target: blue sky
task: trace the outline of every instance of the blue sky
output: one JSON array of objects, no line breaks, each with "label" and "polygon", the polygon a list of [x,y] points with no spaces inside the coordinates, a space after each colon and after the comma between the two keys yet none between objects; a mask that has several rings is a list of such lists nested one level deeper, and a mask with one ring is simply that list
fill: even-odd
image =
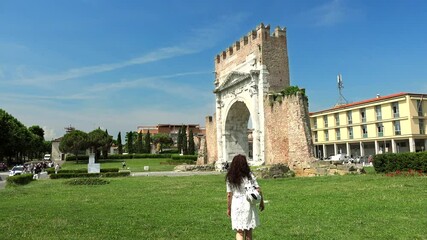
[{"label": "blue sky", "polygon": [[287,28],[291,84],[306,88],[311,112],[331,107],[337,102],[339,96],[336,87],[336,75],[341,72],[344,83],[343,93],[347,100],[354,101],[401,92],[427,93],[427,0],[320,0],[230,1],[223,0],[209,1],[172,0],[168,1],[54,0],[27,1],[19,0],[0,0],[0,107],[14,116],[27,126],[36,125],[43,126],[47,140],[62,136],[65,127],[70,125],[87,132],[99,127],[106,129],[116,138],[118,132],[135,131],[138,125],[197,123],[204,126],[205,116],[212,115],[215,109],[214,104],[213,84],[214,56],[261,23]]}]

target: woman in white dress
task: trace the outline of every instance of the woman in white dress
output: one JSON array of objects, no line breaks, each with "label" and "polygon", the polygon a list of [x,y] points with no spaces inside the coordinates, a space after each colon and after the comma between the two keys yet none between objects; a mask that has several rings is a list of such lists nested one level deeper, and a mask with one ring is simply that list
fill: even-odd
[{"label": "woman in white dress", "polygon": [[[256,203],[252,204],[246,199],[244,182],[249,181],[261,195],[261,191],[254,175],[251,173],[245,156],[241,155],[236,155],[233,159],[226,176],[227,198],[227,215],[231,217],[232,229],[236,231],[236,239],[241,240],[239,239],[252,240],[252,229],[260,225]],[[262,212],[264,209],[264,202],[262,197],[259,208]]]}]

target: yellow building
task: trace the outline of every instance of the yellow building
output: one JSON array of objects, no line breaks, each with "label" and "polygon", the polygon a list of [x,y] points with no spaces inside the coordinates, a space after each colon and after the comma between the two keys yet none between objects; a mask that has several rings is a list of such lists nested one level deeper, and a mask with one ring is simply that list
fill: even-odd
[{"label": "yellow building", "polygon": [[341,153],[345,153],[353,157],[366,156],[388,152],[391,153],[425,151],[427,148],[427,94],[400,93],[386,96],[378,96],[375,98],[343,105],[321,111],[310,113],[310,118],[311,128],[316,157],[323,159],[327,157]]}]

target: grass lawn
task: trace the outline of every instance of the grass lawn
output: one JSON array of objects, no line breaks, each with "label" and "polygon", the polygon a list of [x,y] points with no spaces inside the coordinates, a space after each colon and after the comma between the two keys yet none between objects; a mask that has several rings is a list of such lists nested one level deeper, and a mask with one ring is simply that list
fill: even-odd
[{"label": "grass lawn", "polygon": [[[127,167],[133,172],[144,172],[144,166],[149,166],[150,171],[173,171],[175,165],[169,165],[161,164],[161,162],[165,162],[171,158],[160,159],[158,158],[149,159],[151,158],[147,158],[145,159],[125,159]],[[67,161],[62,165],[62,169],[87,169],[87,163],[77,163],[74,161]],[[108,160],[106,161],[101,161],[101,168],[117,168],[122,169],[122,164],[123,160]]]},{"label": "grass lawn", "polygon": [[[10,187],[0,191],[0,239],[171,239],[210,239],[214,240],[234,239],[234,232],[230,229],[231,224],[226,215],[226,200],[224,175],[177,177],[134,177],[109,179],[111,184],[96,186],[75,186],[63,184],[67,180],[39,180],[22,187]],[[254,231],[254,239],[278,240],[285,239],[427,239],[427,177],[388,177],[378,174],[333,176],[322,177],[259,180],[267,202],[265,211],[260,214],[262,225]]]}]

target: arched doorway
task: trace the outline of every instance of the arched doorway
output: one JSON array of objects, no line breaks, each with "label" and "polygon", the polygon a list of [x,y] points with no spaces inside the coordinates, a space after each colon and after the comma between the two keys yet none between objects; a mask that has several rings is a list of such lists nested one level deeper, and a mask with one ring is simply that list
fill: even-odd
[{"label": "arched doorway", "polygon": [[249,158],[251,156],[250,152],[248,137],[248,125],[250,117],[250,112],[248,108],[244,102],[240,101],[235,101],[237,102],[233,103],[228,112],[227,115],[224,128],[225,144],[225,161],[230,162],[236,154],[243,154]]}]

